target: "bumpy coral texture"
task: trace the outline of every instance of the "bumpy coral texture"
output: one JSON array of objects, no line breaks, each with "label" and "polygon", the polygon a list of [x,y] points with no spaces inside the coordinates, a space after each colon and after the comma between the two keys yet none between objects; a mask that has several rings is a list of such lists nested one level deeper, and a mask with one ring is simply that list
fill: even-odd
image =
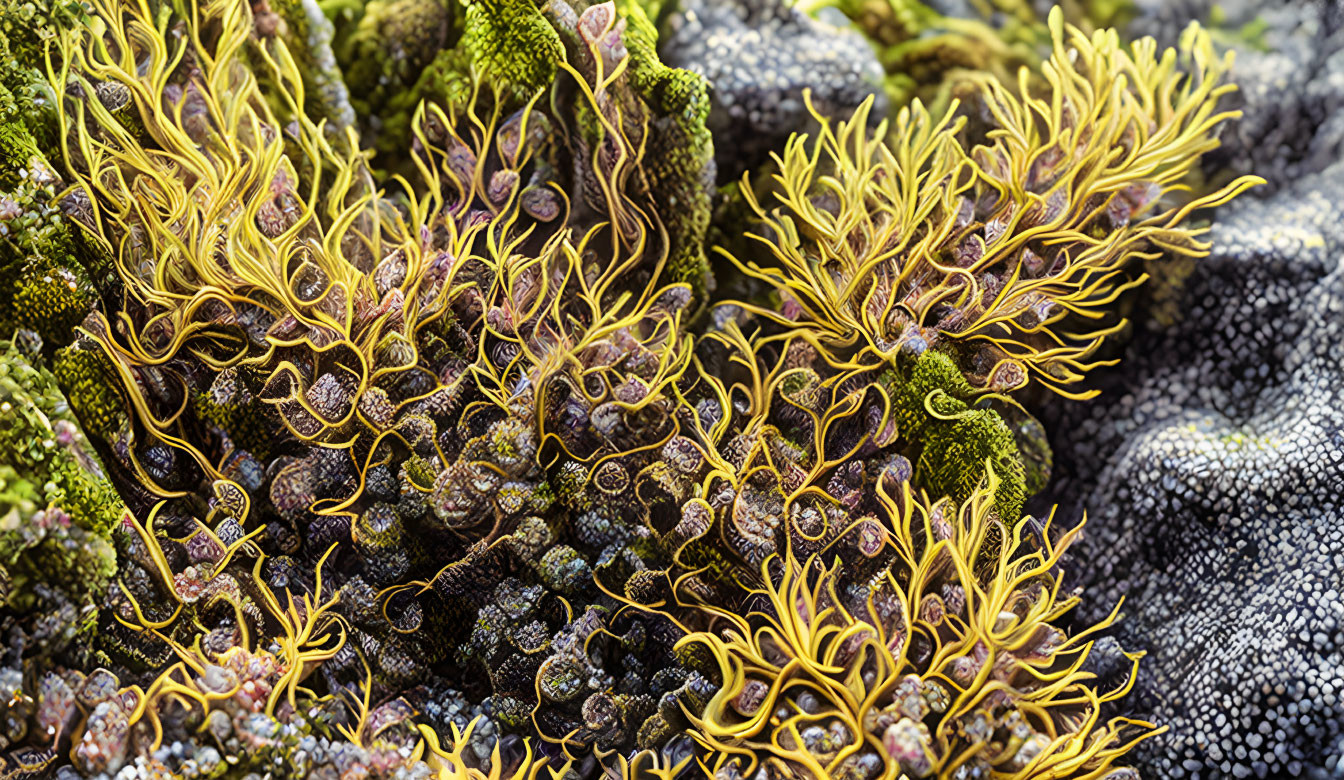
[{"label": "bumpy coral texture", "polygon": [[1061,593],[1062,579],[1051,571],[1080,529],[1035,548],[1030,536],[1050,537],[1050,522],[1020,524],[1010,532],[992,511],[992,485],[961,506],[914,497],[900,485],[876,487],[892,534],[887,538],[876,520],[855,524],[837,539],[836,556],[770,558],[764,563],[766,587],[758,594],[765,605],[746,616],[721,611],[723,630],[691,634],[682,644],[703,644],[717,660],[725,683],[695,723],[695,738],[718,748],[717,776],[752,777],[758,763],[783,775],[822,777],[996,776],[1007,778],[1097,775],[1134,744],[1155,734],[1150,724],[1120,719],[1098,724],[1102,705],[1124,695],[1125,687],[1101,693],[1087,685],[1088,634],[1105,627],[1114,616],[1071,638],[1051,626],[1079,600]]}]

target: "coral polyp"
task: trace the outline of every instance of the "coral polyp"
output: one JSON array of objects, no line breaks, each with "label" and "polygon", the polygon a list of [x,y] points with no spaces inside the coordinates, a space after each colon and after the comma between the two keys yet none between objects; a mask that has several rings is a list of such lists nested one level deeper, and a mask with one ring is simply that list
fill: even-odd
[{"label": "coral polyp", "polygon": [[[1087,624],[1073,617],[1088,595],[1065,586],[1081,524],[1065,529],[1037,500],[1053,469],[1039,407],[1078,398],[1105,341],[1121,333],[1146,261],[1208,253],[1198,217],[1251,187],[1254,176],[1200,178],[1199,162],[1237,111],[1222,105],[1230,62],[1196,26],[1171,50],[1067,25],[1059,8],[971,66],[887,79],[890,121],[869,59],[849,64],[796,46],[832,35],[848,57],[870,55],[861,34],[891,38],[881,15],[840,4],[862,28],[838,32],[843,15],[751,0],[698,13],[696,3],[568,0],[34,0],[0,5],[0,337],[0,597],[3,777],[669,778],[1124,778],[1131,748],[1158,740],[1164,726],[1126,715],[1140,657],[1108,640],[1120,607]],[[761,74],[716,60],[733,43],[780,42]],[[741,187],[717,188],[718,165],[744,175]],[[718,26],[732,29],[694,47],[685,39]],[[1005,84],[1008,61],[1034,66]]]}]

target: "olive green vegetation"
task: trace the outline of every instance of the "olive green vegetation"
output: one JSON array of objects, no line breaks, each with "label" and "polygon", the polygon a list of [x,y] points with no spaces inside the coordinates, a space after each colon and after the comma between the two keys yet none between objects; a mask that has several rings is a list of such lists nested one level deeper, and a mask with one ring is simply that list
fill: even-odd
[{"label": "olive green vegetation", "polygon": [[23,352],[14,341],[0,341],[0,572],[8,587],[5,597],[10,608],[22,612],[41,603],[38,585],[68,592],[74,605],[91,610],[116,570],[115,556],[108,539],[125,510],[50,373],[34,364],[34,355]]},{"label": "olive green vegetation", "polygon": [[109,272],[106,263],[70,229],[70,216],[63,212],[57,196],[62,194],[63,181],[50,161],[59,134],[54,102],[55,94],[43,75],[45,45],[42,32],[49,25],[78,23],[79,4],[56,5],[45,9],[38,3],[7,3],[0,11],[0,333],[7,334],[20,327],[35,331],[48,343],[60,343],[91,309],[96,294],[90,275]]}]

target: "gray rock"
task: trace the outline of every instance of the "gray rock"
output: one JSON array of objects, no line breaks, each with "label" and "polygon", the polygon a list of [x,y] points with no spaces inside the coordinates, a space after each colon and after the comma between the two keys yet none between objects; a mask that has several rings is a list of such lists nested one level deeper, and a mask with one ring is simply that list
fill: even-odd
[{"label": "gray rock", "polygon": [[1142,745],[1137,755],[1149,778],[1336,776],[1344,751],[1344,163],[1261,202],[1251,200],[1223,209],[1212,233],[1216,253],[1200,263],[1184,289],[1182,319],[1172,327],[1145,327],[1096,402],[1069,408],[1046,428],[1064,433],[1054,442],[1059,479],[1055,497],[1067,506],[1085,507],[1090,518],[1082,553],[1073,565],[1088,589],[1082,620],[1098,620],[1122,597],[1127,601],[1116,636],[1125,649],[1149,651],[1127,710],[1171,727],[1171,732]]},{"label": "gray rock", "polygon": [[[1095,380],[1103,396],[1087,404],[1056,404],[1044,414],[1047,429],[1055,433],[1056,479],[1047,498],[1090,518],[1081,553],[1071,566],[1088,589],[1080,620],[1097,620],[1124,597],[1124,616],[1113,634],[1122,648],[1148,651],[1125,712],[1171,726],[1170,732],[1142,744],[1134,756],[1146,778],[1344,778],[1344,159],[1344,3],[1227,4],[1229,28],[1260,17],[1267,25],[1260,41],[1268,50],[1241,47],[1234,72],[1245,117],[1224,132],[1224,149],[1208,161],[1213,174],[1258,173],[1270,182],[1216,213],[1210,235],[1213,250],[1174,291],[1174,305],[1142,314],[1121,364]],[[1133,27],[1171,44],[1188,19],[1205,15],[1210,4],[1196,0],[1155,7]]]},{"label": "gray rock", "polygon": [[1217,43],[1236,50],[1236,61],[1230,78],[1239,85],[1239,91],[1227,101],[1227,107],[1243,109],[1244,119],[1224,129],[1222,149],[1206,158],[1210,167],[1252,171],[1266,178],[1274,190],[1302,176],[1323,170],[1344,153],[1344,3],[1339,0],[1300,0],[1292,3],[1275,0],[1138,0],[1140,14],[1127,32],[1132,38],[1152,34],[1163,47],[1177,44],[1181,32],[1192,19],[1207,25],[1216,16],[1222,16],[1214,30]]},{"label": "gray rock", "polygon": [[814,124],[804,104],[803,90],[810,87],[814,106],[825,115],[845,119],[870,95],[878,95],[872,120],[876,121],[885,114],[886,100],[881,88],[883,70],[869,43],[839,15],[838,26],[830,21],[811,17],[784,0],[684,0],[665,22],[660,41],[660,55],[666,64],[689,69],[705,75],[713,88],[710,127],[714,137],[720,181],[735,181],[742,172],[767,160],[771,151],[780,151],[791,133],[806,131]]}]

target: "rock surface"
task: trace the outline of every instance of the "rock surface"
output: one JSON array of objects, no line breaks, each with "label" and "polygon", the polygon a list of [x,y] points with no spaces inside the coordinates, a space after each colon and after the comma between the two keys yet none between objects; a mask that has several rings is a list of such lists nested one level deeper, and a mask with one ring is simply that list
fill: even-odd
[{"label": "rock surface", "polygon": [[[883,70],[869,43],[857,31],[813,17],[782,0],[684,0],[665,24],[658,51],[666,64],[702,73],[712,84],[712,107],[709,125],[714,134],[720,181],[734,181],[745,171],[767,160],[770,151],[779,151],[792,132],[808,131],[812,122],[804,101],[804,89],[810,89],[814,106],[823,114],[846,119],[868,95],[878,95],[874,121],[885,114],[885,98],[881,90]],[[833,13],[840,25],[846,24],[843,15]]]},{"label": "rock surface", "polygon": [[[1136,322],[1135,338],[1119,366],[1096,381],[1104,394],[1091,403],[1056,406],[1045,425],[1054,432],[1057,476],[1047,498],[1090,517],[1083,553],[1074,564],[1088,590],[1083,620],[1103,614],[1123,596],[1125,616],[1115,637],[1127,650],[1147,650],[1131,707],[1134,714],[1170,725],[1172,731],[1141,746],[1136,757],[1145,778],[1344,777],[1344,161],[1340,161],[1344,108],[1344,4],[1299,4],[1265,11],[1267,52],[1240,51],[1235,74],[1246,116],[1226,134],[1219,163],[1234,172],[1256,172],[1270,183],[1214,216],[1212,256],[1193,264],[1182,286]],[[1197,10],[1186,4],[1159,12],[1161,30],[1178,30]]]},{"label": "rock surface", "polygon": [[1344,154],[1344,3],[1339,0],[1233,0],[1229,3],[1206,0],[1138,0],[1139,16],[1126,32],[1133,39],[1152,34],[1162,47],[1174,45],[1190,20],[1215,28],[1219,44],[1237,49],[1235,65],[1230,77],[1240,89],[1227,103],[1243,110],[1243,119],[1224,130],[1221,148],[1206,157],[1209,166],[1254,172],[1270,181],[1268,191],[1326,168]]}]

